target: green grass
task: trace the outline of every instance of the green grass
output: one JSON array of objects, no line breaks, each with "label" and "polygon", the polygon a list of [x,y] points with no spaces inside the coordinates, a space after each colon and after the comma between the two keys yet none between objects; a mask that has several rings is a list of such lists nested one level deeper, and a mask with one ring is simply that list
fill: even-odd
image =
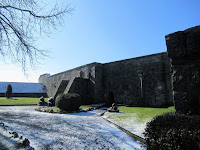
[{"label": "green grass", "polygon": [[140,107],[129,107],[122,106],[118,107],[118,108],[120,112],[128,113],[132,113],[136,114],[139,118],[143,119],[154,118],[154,117],[162,114],[167,112],[174,111],[175,111],[175,110],[174,106],[173,106],[166,108],[156,108]]},{"label": "green grass", "polygon": [[139,123],[144,123],[149,121],[154,118],[154,117],[162,114],[167,112],[174,111],[175,111],[174,105],[168,108],[157,108],[139,107],[130,107],[120,106],[118,108],[121,113],[106,113],[105,116],[109,119],[114,121],[115,122],[129,122],[130,120],[134,120],[134,122],[138,124]]},{"label": "green grass", "polygon": [[[4,97],[0,97],[0,105],[33,105],[38,104],[39,100],[39,98],[35,98],[23,97],[14,97],[11,99],[7,99]],[[45,101],[47,101],[47,98],[45,98]]]},{"label": "green grass", "polygon": [[84,105],[80,106],[81,109],[85,109],[94,108],[90,105]]},{"label": "green grass", "polygon": [[61,112],[61,109],[57,107],[44,107],[46,108],[42,108],[42,110],[53,110],[55,112]]}]

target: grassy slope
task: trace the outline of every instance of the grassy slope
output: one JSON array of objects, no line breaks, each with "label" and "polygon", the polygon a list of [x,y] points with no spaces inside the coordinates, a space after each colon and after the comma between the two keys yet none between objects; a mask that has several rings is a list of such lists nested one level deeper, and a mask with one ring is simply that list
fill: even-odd
[{"label": "grassy slope", "polygon": [[[4,97],[0,97],[0,105],[29,105],[38,104],[39,100],[39,98],[35,98],[23,97],[14,97],[11,99],[7,99]],[[44,100],[47,101],[47,99]]]}]

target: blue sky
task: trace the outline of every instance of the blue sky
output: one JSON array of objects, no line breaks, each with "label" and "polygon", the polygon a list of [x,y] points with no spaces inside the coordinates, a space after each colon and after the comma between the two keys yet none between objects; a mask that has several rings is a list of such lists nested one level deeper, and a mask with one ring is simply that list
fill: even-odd
[{"label": "blue sky", "polygon": [[47,73],[54,74],[86,64],[96,62],[105,63],[130,58],[162,52],[166,51],[165,35],[195,26],[200,25],[200,21],[199,17],[200,11],[199,7],[200,5],[200,0],[120,0],[73,0],[67,1],[74,9],[73,14],[66,15],[65,20],[65,25],[58,28],[58,31],[53,32],[50,38],[44,37],[37,42],[39,48],[48,49],[50,57],[43,60],[41,64],[37,66],[37,70],[28,70],[28,76],[24,76],[19,66],[8,64],[0,63],[2,67],[3,71],[0,76],[0,81],[13,81],[36,82],[40,74]]}]

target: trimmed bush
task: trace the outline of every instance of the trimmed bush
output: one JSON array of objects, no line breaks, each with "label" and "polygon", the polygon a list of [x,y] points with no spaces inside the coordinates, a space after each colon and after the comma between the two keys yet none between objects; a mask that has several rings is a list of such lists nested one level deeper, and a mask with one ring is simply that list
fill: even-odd
[{"label": "trimmed bush", "polygon": [[167,150],[199,150],[200,148],[200,117],[198,116],[190,116],[178,113],[172,112],[155,117],[151,122],[147,123],[147,125],[145,131],[145,138],[147,142],[147,149],[152,150],[160,150],[158,149]]},{"label": "trimmed bush", "polygon": [[81,105],[81,98],[79,94],[73,93],[69,93],[65,94],[59,94],[56,98],[55,105],[62,110],[69,111],[67,112],[79,110],[79,108]]},{"label": "trimmed bush", "polygon": [[10,98],[12,98],[12,88],[11,84],[8,84],[7,87],[6,94],[5,92],[5,97],[9,99]]}]

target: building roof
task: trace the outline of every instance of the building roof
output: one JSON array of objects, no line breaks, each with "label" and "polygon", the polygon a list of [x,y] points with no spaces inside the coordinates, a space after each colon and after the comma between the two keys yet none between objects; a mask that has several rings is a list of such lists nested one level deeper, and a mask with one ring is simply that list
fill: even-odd
[{"label": "building roof", "polygon": [[46,93],[44,86],[42,83],[27,83],[23,82],[25,83],[19,82],[0,82],[0,93],[5,93],[7,88],[7,85],[10,84],[11,84],[12,88],[12,92],[15,93]]}]

